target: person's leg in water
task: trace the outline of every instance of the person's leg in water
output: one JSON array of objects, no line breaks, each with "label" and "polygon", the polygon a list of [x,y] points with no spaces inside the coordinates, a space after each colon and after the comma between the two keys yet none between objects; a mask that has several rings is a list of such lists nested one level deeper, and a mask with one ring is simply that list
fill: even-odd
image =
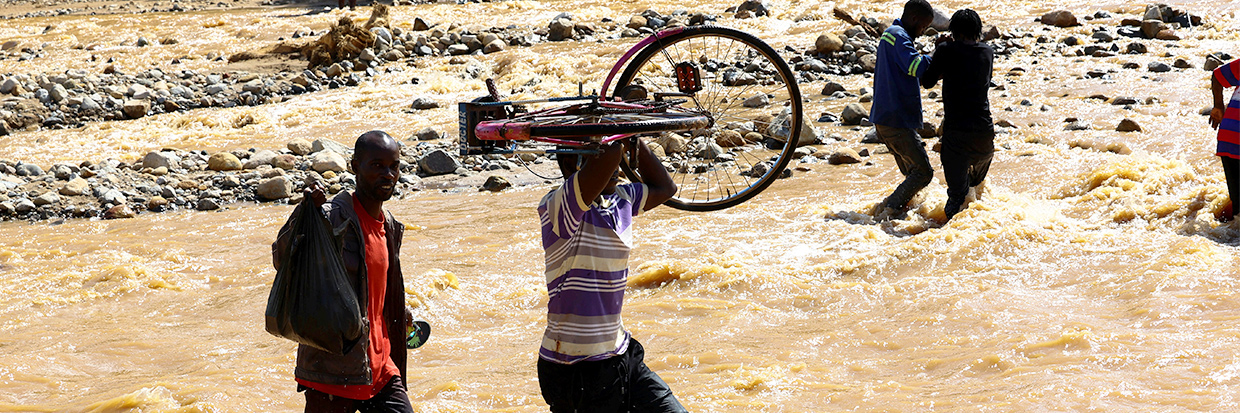
[{"label": "person's leg in water", "polygon": [[876,219],[883,220],[901,212],[907,208],[907,204],[918,192],[929,184],[933,177],[933,169],[930,165],[927,153],[915,130],[909,129],[893,128],[877,125],[876,129],[880,140],[886,145],[894,157],[901,172],[905,176],[905,180],[880,204],[884,209],[878,212]]},{"label": "person's leg in water", "polygon": [[1225,157],[1219,157],[1222,161],[1229,197],[1231,204],[1231,214],[1230,219],[1234,220],[1240,217],[1240,202],[1237,201],[1240,199],[1240,159]]},{"label": "person's leg in water", "polygon": [[622,357],[624,361],[622,367],[628,382],[627,392],[629,411],[638,412],[681,413],[687,411],[677,399],[665,381],[647,367],[644,363],[644,347],[636,340],[631,338],[628,349]]}]

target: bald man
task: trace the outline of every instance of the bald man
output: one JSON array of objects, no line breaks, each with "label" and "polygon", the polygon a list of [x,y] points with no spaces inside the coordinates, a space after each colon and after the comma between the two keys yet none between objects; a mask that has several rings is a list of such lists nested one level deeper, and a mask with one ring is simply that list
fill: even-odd
[{"label": "bald man", "polygon": [[[356,140],[351,166],[356,176],[356,191],[342,191],[327,204],[322,186],[317,183],[306,189],[306,200],[299,207],[317,207],[322,209],[332,227],[342,238],[344,263],[369,326],[368,339],[343,356],[329,353],[304,345],[299,345],[295,373],[299,391],[305,391],[305,412],[413,412],[404,381],[407,369],[406,328],[411,322],[411,316],[405,306],[403,280],[398,256],[405,227],[381,207],[391,197],[399,179],[400,147],[397,141],[383,131],[369,131]],[[278,246],[291,242],[290,224],[286,223],[273,247],[273,260],[278,269],[281,259]]]}]

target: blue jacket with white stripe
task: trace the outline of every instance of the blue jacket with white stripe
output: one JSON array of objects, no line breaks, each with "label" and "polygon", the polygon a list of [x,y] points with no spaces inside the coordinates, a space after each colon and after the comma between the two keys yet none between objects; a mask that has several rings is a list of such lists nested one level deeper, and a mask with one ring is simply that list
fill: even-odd
[{"label": "blue jacket with white stripe", "polygon": [[921,97],[919,79],[930,65],[931,57],[918,53],[912,40],[898,18],[891,27],[886,29],[880,38],[877,50],[877,61],[874,78],[874,89],[870,120],[874,124],[897,128],[918,129],[922,127]]}]

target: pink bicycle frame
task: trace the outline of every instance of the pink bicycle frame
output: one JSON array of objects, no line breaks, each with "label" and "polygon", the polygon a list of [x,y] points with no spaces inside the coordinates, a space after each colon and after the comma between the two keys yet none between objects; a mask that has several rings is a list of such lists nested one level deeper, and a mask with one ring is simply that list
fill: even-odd
[{"label": "pink bicycle frame", "polygon": [[604,82],[600,91],[599,96],[600,101],[607,100],[608,92],[614,78],[631,58],[648,45],[669,36],[677,34],[685,30],[685,27],[679,27],[658,32],[640,42],[625,53],[612,68]]}]

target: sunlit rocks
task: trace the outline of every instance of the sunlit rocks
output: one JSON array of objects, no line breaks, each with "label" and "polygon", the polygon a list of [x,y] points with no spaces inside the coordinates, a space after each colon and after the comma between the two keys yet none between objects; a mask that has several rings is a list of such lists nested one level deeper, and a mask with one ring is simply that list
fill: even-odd
[{"label": "sunlit rocks", "polygon": [[832,152],[827,158],[828,163],[834,165],[850,164],[861,163],[861,156],[854,149],[847,147],[841,147]]},{"label": "sunlit rocks", "polygon": [[1136,122],[1130,119],[1125,118],[1117,125],[1116,131],[1121,132],[1141,132],[1142,130],[1141,126]]},{"label": "sunlit rocks", "polygon": [[123,204],[121,205],[113,206],[106,211],[104,215],[104,219],[124,219],[136,217],[136,213],[130,206]]},{"label": "sunlit rocks", "polygon": [[210,156],[207,163],[208,169],[214,171],[224,171],[241,170],[243,166],[242,162],[233,154],[225,152],[219,152]]},{"label": "sunlit rocks", "polygon": [[859,103],[849,103],[843,110],[841,114],[841,123],[846,126],[859,125],[861,121],[869,116],[869,111],[864,106]]},{"label": "sunlit rocks", "polygon": [[1063,10],[1057,10],[1045,14],[1040,18],[1041,23],[1048,25],[1059,27],[1070,27],[1079,25],[1077,17],[1069,11]]},{"label": "sunlit rocks", "polygon": [[143,99],[141,100],[136,99],[125,101],[122,107],[123,114],[129,119],[135,119],[143,117],[147,115],[151,109],[151,105],[149,101]]},{"label": "sunlit rocks", "polygon": [[322,173],[330,171],[335,172],[342,172],[347,170],[347,164],[343,156],[333,151],[327,150],[315,152],[310,158],[311,166],[312,170]]},{"label": "sunlit rocks", "polygon": [[493,176],[488,177],[479,190],[482,191],[499,192],[511,187],[513,185],[508,180],[500,176]]},{"label": "sunlit rocks", "polygon": [[79,177],[71,180],[62,186],[59,190],[59,194],[67,196],[78,196],[83,195],[88,192],[89,184],[87,180]]},{"label": "sunlit rocks", "polygon": [[294,187],[291,181],[286,176],[277,176],[260,181],[256,190],[256,194],[260,200],[275,200],[287,198],[292,195]]},{"label": "sunlit rocks", "polygon": [[300,138],[295,138],[288,141],[286,145],[287,149],[296,155],[300,156],[309,155],[312,151],[312,147],[310,142]]},{"label": "sunlit rocks", "polygon": [[418,160],[418,169],[429,176],[441,175],[455,172],[461,166],[459,162],[444,150],[440,149],[429,152]]}]

